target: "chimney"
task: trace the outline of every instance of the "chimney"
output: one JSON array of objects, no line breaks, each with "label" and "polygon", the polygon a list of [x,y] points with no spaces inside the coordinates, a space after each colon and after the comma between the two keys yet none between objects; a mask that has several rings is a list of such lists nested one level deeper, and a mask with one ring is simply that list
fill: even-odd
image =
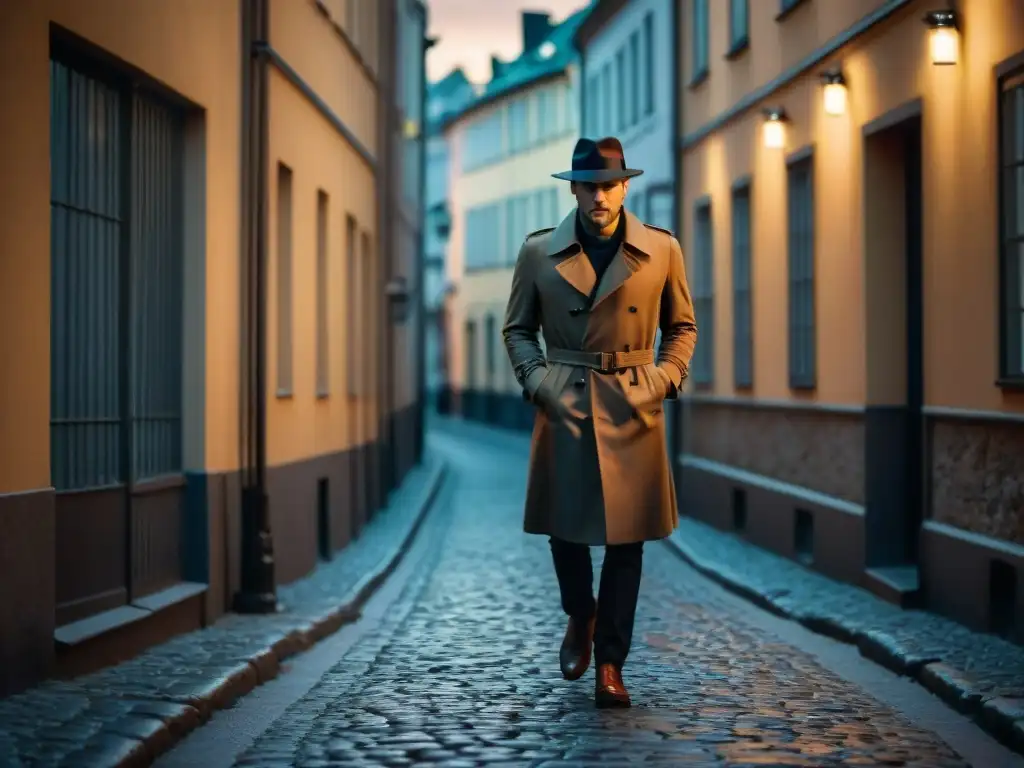
[{"label": "chimney", "polygon": [[499,78],[504,73],[505,63],[501,59],[492,54],[490,58],[491,62],[492,80]]},{"label": "chimney", "polygon": [[552,30],[549,13],[525,11],[522,14],[523,40],[523,53],[528,53],[536,49]]}]

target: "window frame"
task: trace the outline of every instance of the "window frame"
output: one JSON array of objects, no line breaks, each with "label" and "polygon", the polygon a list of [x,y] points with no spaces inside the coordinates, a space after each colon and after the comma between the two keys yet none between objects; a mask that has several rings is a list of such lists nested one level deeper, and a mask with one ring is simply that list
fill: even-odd
[{"label": "window frame", "polygon": [[[1014,266],[1013,256],[1020,262],[1024,259],[1020,253],[1014,254],[1013,248],[1024,249],[1024,220],[1014,227],[1020,231],[1011,234],[1011,222],[1018,216],[1013,207],[1022,208],[1024,204],[1011,189],[1014,183],[1014,172],[1024,173],[1024,151],[1020,159],[1009,160],[1011,138],[1007,136],[1010,120],[1007,113],[1007,94],[1020,92],[1024,100],[1024,52],[1011,59],[997,71],[996,87],[997,103],[997,229],[999,290],[998,311],[999,338],[998,385],[1009,388],[1024,389],[1024,269],[1020,263]],[[1024,109],[1020,117],[1024,123]]]},{"label": "window frame", "polygon": [[644,100],[643,115],[648,116],[655,112],[656,104],[655,93],[656,47],[654,31],[654,11],[648,11],[642,20],[643,30],[644,72],[643,93]]}]

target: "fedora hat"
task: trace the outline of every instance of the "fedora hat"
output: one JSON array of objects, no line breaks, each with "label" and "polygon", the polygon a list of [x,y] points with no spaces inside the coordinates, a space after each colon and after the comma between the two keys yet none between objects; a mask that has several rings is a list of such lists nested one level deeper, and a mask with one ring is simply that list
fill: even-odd
[{"label": "fedora hat", "polygon": [[622,146],[619,140],[613,136],[595,140],[582,138],[577,141],[573,153],[571,170],[553,174],[552,177],[571,181],[580,182],[599,183],[625,179],[640,175],[644,171],[626,167]]}]

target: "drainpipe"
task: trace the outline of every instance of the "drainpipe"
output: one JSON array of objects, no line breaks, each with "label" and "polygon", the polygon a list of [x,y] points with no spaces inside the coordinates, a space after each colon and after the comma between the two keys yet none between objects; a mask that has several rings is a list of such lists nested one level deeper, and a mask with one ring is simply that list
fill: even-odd
[{"label": "drainpipe", "polygon": [[426,335],[427,312],[425,291],[426,225],[427,163],[426,146],[427,97],[426,56],[428,51],[437,41],[427,36],[429,14],[424,3],[419,2],[419,8],[422,15],[421,48],[419,74],[419,129],[418,134],[419,150],[418,157],[419,163],[417,220],[419,229],[417,253],[417,311],[418,321],[416,347],[418,358],[417,385],[418,393],[415,459],[417,464],[422,460],[425,438],[425,412],[427,405],[427,386]]},{"label": "drainpipe", "polygon": [[386,288],[394,273],[395,239],[393,235],[399,213],[395,209],[396,202],[393,193],[392,147],[395,141],[396,107],[394,100],[393,80],[398,52],[395,42],[395,27],[398,20],[397,9],[400,0],[380,3],[380,55],[378,75],[378,141],[377,164],[378,236],[378,307],[380,356],[378,360],[379,377],[377,403],[378,445],[377,450],[378,482],[376,497],[382,507],[392,488],[392,469],[394,462],[393,418],[394,414],[393,374],[394,330]]},{"label": "drainpipe", "polygon": [[[681,43],[680,16],[682,3],[674,2],[670,4],[672,36],[672,73],[671,80],[673,111],[671,123],[670,149],[673,165],[673,201],[672,212],[677,238],[681,245],[684,241],[684,229],[682,217],[683,180],[681,166],[683,154],[680,139],[682,124],[682,100],[680,96],[680,69],[682,60],[679,47]],[[689,413],[689,401],[684,397],[674,403],[673,420],[676,428],[671,431],[670,450],[670,466],[676,468],[677,458],[685,443]]]},{"label": "drainpipe", "polygon": [[242,176],[243,192],[242,273],[243,277],[242,312],[242,432],[241,587],[234,597],[234,610],[240,613],[270,613],[277,610],[274,550],[266,489],[266,345],[268,150],[268,88],[269,0],[242,0],[243,43],[243,149]]}]

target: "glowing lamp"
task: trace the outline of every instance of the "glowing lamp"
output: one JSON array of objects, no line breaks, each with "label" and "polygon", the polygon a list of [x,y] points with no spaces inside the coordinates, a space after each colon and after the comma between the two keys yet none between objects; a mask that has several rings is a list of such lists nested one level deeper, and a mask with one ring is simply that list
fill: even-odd
[{"label": "glowing lamp", "polygon": [[930,29],[929,47],[931,60],[934,65],[954,65],[958,63],[959,43],[959,33],[955,11],[948,10],[930,12],[924,17],[924,22]]},{"label": "glowing lamp", "polygon": [[763,139],[765,148],[770,149],[782,149],[785,145],[785,112],[780,108],[771,108],[764,111],[765,121],[763,127]]},{"label": "glowing lamp", "polygon": [[847,105],[847,92],[846,81],[840,69],[828,71],[822,74],[824,111],[828,116],[839,116],[845,114]]}]

